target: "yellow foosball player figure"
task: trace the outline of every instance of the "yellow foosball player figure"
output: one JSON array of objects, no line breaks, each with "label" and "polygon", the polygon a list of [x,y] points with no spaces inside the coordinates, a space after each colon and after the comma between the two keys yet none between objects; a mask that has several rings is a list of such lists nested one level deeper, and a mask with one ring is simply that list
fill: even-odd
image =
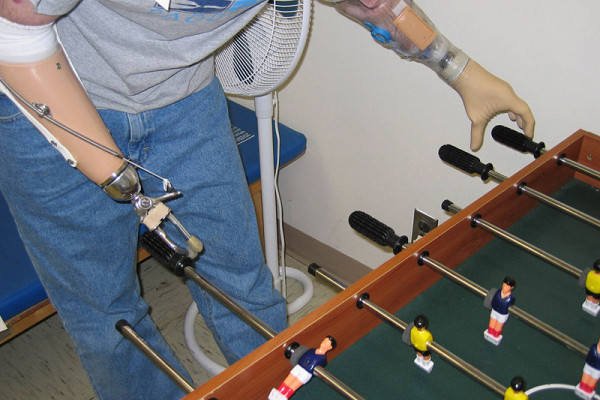
[{"label": "yellow foosball player figure", "polygon": [[429,321],[427,317],[421,314],[416,317],[414,321],[414,325],[410,331],[410,338],[412,345],[416,352],[416,357],[414,361],[415,364],[424,370],[429,373],[433,369],[434,363],[431,359],[431,353],[428,348],[428,344],[433,341],[433,336],[428,330]]},{"label": "yellow foosball player figure", "polygon": [[515,376],[511,381],[510,387],[507,390],[505,394],[504,400],[528,400],[529,398],[525,392],[526,386],[524,378],[520,376]]},{"label": "yellow foosball player figure", "polygon": [[600,260],[596,260],[593,265],[593,269],[588,272],[585,276],[585,287],[586,299],[582,305],[582,310],[594,316],[597,316],[600,310]]}]

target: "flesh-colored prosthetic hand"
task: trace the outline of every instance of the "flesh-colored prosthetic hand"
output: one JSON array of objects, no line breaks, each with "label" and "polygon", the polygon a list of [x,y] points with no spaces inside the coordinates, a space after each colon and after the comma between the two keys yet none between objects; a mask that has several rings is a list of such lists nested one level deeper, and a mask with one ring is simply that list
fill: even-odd
[{"label": "flesh-colored prosthetic hand", "polygon": [[497,114],[507,112],[511,120],[515,121],[528,137],[532,137],[535,123],[533,116],[527,104],[517,96],[509,84],[489,73],[437,31],[434,25],[425,14],[412,0],[333,0],[335,8],[343,14],[361,23],[368,29],[375,40],[399,54],[402,58],[423,63],[436,72],[440,78],[456,90],[462,98],[467,114],[472,123],[471,134],[471,148],[477,151],[481,146],[486,125]]},{"label": "flesh-colored prosthetic hand", "polygon": [[471,59],[459,77],[450,84],[461,96],[467,114],[472,123],[471,130],[471,150],[478,150],[483,142],[484,133],[487,123],[498,114],[507,112],[511,120],[516,122],[528,137],[533,137],[535,122],[533,115],[528,105],[518,97],[510,85],[487,71]]}]

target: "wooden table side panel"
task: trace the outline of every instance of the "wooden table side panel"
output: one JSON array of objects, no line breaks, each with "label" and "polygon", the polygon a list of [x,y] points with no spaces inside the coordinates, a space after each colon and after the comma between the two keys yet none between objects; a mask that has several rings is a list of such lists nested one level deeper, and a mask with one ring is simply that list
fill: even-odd
[{"label": "wooden table side panel", "polygon": [[[587,132],[583,132],[582,144],[580,152],[575,156],[570,154],[566,154],[566,157],[582,164],[590,168],[600,171],[600,136]],[[576,172],[575,177],[593,186],[600,188],[600,181],[598,180],[578,172]]]}]

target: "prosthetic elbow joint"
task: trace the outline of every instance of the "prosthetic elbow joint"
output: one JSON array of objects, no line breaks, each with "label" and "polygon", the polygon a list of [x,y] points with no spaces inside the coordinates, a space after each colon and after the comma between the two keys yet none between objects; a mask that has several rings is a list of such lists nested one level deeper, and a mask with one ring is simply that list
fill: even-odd
[{"label": "prosthetic elbow joint", "polygon": [[420,8],[412,0],[342,0],[335,2],[335,6],[340,12],[361,23],[370,30],[373,38],[381,44],[394,50],[403,58],[425,64],[436,72],[445,82],[450,83],[458,77],[468,62],[468,57],[459,49],[455,47],[442,35],[437,31],[434,25]]}]

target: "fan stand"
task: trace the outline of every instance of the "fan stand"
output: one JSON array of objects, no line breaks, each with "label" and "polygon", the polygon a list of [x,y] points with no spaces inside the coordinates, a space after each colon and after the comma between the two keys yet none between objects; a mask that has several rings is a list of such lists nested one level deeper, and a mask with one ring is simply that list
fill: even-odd
[{"label": "fan stand", "polygon": [[285,279],[279,271],[277,229],[274,172],[275,174],[273,147],[273,135],[272,131],[273,109],[273,94],[270,92],[264,95],[255,97],[254,102],[258,125],[259,151],[261,182],[261,189],[263,216],[263,229],[265,252],[265,260],[274,278],[274,286],[279,292],[283,293],[282,288]]},{"label": "fan stand", "polygon": [[265,260],[274,278],[274,286],[287,300],[286,275],[302,283],[304,290],[301,295],[287,306],[288,314],[291,315],[299,310],[310,301],[314,293],[314,287],[312,281],[304,274],[296,269],[285,267],[285,259],[282,254],[281,266],[278,259],[279,251],[277,233],[277,213],[275,179],[275,166],[273,151],[273,134],[272,130],[273,116],[273,94],[270,92],[264,95],[256,96],[254,100],[258,124],[259,150],[261,177],[261,190],[263,214],[263,230],[265,250]]}]

